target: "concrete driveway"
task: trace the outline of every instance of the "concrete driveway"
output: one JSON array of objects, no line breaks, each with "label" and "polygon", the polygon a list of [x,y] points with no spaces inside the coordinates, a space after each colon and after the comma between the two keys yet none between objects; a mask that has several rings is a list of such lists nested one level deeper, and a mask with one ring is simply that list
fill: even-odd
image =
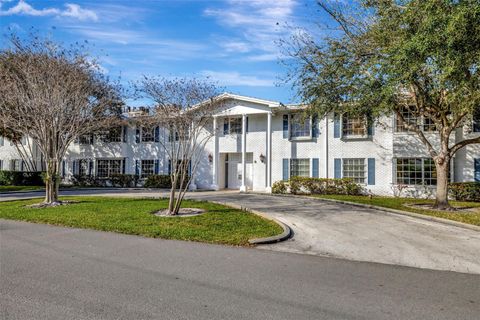
[{"label": "concrete driveway", "polygon": [[[188,198],[218,201],[242,206],[261,211],[284,222],[292,228],[294,235],[289,241],[271,245],[258,246],[263,249],[334,257],[352,260],[376,262],[440,270],[446,270],[480,274],[480,232],[435,222],[342,204],[338,204],[311,199],[277,197],[268,195],[242,194],[235,192],[196,192],[188,194]],[[124,196],[159,196],[158,192],[118,190],[112,191],[80,190],[82,191],[70,191],[63,194],[94,194]],[[18,194],[14,197],[31,197],[32,193]],[[0,198],[8,199],[4,194]]]}]

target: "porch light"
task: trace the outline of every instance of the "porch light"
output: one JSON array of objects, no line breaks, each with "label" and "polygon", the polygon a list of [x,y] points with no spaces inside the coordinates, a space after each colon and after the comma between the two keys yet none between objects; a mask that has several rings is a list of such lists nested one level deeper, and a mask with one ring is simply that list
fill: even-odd
[{"label": "porch light", "polygon": [[210,154],[208,156],[208,160],[211,164],[213,161],[213,156],[214,155]]},{"label": "porch light", "polygon": [[261,162],[264,163],[265,159],[265,157],[262,153],[259,157]]}]

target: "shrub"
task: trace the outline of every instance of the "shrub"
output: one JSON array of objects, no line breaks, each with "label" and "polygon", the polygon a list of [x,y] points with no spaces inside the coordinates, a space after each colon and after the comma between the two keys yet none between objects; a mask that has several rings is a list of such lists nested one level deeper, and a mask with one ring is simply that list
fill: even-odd
[{"label": "shrub", "polygon": [[451,183],[449,186],[450,195],[456,200],[461,201],[469,201],[480,202],[480,182],[465,182],[463,183]]},{"label": "shrub", "polygon": [[293,194],[327,194],[350,195],[360,195],[363,191],[362,187],[351,179],[331,179],[319,178],[297,177],[293,177],[286,181],[277,181],[272,187],[272,193],[285,193],[289,192]]},{"label": "shrub", "polygon": [[287,193],[288,188],[287,184],[289,183],[287,182],[282,180],[280,181],[276,181],[272,186],[272,193],[277,194],[283,194]]},{"label": "shrub", "polygon": [[171,188],[171,180],[170,175],[151,175],[149,176],[148,176],[144,184],[145,189],[146,188]]},{"label": "shrub", "polygon": [[138,183],[139,179],[139,175],[123,174],[116,174],[112,176],[110,180],[113,187],[121,187],[125,188],[130,187],[136,187]]},{"label": "shrub", "polygon": [[44,184],[42,177],[42,172],[29,172],[7,171],[0,171],[0,185],[7,185],[30,186],[39,186]]},{"label": "shrub", "polygon": [[101,181],[94,176],[92,175],[73,175],[71,178],[72,183],[74,186],[87,187],[102,187],[106,186],[105,181]]}]

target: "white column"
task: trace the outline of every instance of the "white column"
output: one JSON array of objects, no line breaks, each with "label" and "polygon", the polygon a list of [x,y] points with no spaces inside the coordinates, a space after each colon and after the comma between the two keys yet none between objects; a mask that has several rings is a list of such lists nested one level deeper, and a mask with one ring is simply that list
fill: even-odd
[{"label": "white column", "polygon": [[267,115],[267,135],[266,156],[266,190],[264,190],[268,193],[272,193],[271,183],[272,185],[271,177],[272,155],[271,157],[272,149],[272,136],[271,127],[272,115],[270,111]]},{"label": "white column", "polygon": [[219,190],[218,181],[218,166],[219,158],[218,137],[217,118],[215,115],[213,118],[214,141],[214,145],[212,159],[212,184],[211,188],[214,190]]},{"label": "white column", "polygon": [[246,116],[244,113],[242,116],[242,180],[240,190],[240,192],[245,192],[247,191],[246,180]]}]

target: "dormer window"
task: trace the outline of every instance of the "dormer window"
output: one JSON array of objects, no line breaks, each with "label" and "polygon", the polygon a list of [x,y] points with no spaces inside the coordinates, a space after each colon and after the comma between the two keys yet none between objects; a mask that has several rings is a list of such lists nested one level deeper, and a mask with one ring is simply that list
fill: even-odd
[{"label": "dormer window", "polygon": [[312,136],[312,121],[311,117],[306,117],[302,114],[291,114],[290,117],[290,138],[293,139],[311,138]]},{"label": "dormer window", "polygon": [[351,116],[346,113],[342,115],[342,136],[346,138],[362,137],[366,137],[368,135],[367,130],[367,122],[365,117],[359,116]]}]

